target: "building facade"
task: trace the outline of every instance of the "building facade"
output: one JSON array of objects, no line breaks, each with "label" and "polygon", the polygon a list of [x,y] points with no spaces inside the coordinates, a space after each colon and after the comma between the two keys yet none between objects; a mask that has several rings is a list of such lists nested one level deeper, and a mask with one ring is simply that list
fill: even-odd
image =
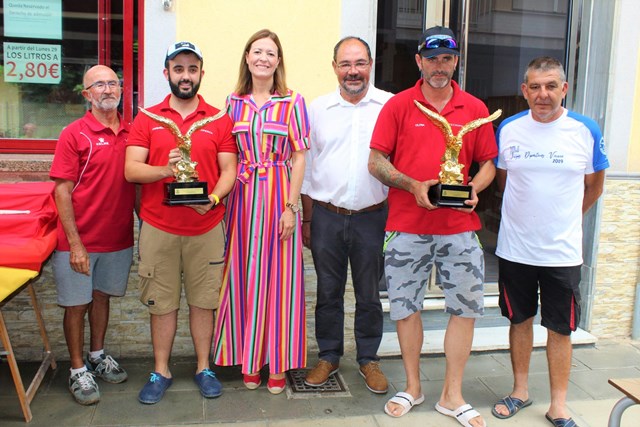
[{"label": "building facade", "polygon": [[[527,108],[518,88],[527,64],[533,57],[544,54],[558,57],[565,65],[570,86],[565,107],[594,118],[603,130],[611,167],[607,172],[604,195],[584,220],[583,317],[580,327],[598,338],[640,337],[640,106],[640,11],[633,0],[329,0],[317,3],[298,0],[246,0],[238,3],[219,0],[122,0],[63,1],[23,0],[24,10],[3,0],[3,79],[0,83],[0,177],[2,181],[46,179],[57,134],[68,123],[81,116],[86,107],[77,91],[84,71],[96,62],[111,65],[123,80],[123,113],[130,121],[138,107],[156,104],[170,91],[162,72],[166,47],[176,40],[190,40],[203,49],[205,74],[200,91],[208,102],[221,108],[235,84],[245,42],[257,29],[268,28],[279,34],[283,47],[289,86],[304,95],[307,101],[337,88],[331,64],[334,44],[343,36],[356,35],[368,41],[375,57],[374,84],[394,93],[413,85],[419,76],[413,57],[420,33],[432,25],[449,25],[460,37],[462,54],[456,80],[469,92],[485,101],[491,111],[502,108],[503,118]],[[136,270],[132,270],[128,295],[113,302],[109,343],[119,343],[112,353],[129,357],[150,355],[147,311],[138,301]],[[497,272],[494,251],[500,212],[500,193],[493,187],[482,193],[480,212],[485,230],[480,235],[487,257],[487,305],[497,294]],[[57,355],[66,355],[61,325],[62,311],[56,304],[55,291],[48,264],[36,286],[45,312],[45,319]],[[13,344],[26,357],[37,358],[39,350],[29,347],[37,331],[22,299],[17,298],[2,309],[12,330],[21,329]],[[314,272],[307,255],[307,295],[310,344],[315,344],[313,337]],[[176,353],[192,351],[183,309],[180,327],[185,333],[176,337]],[[40,32],[25,32],[17,27],[16,20],[42,20]],[[436,277],[427,298],[437,307],[439,296]]]}]

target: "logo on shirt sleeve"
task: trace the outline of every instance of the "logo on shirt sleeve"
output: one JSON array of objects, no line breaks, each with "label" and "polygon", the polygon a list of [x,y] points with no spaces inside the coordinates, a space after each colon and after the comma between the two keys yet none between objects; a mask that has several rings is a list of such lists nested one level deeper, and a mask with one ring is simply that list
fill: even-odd
[{"label": "logo on shirt sleeve", "polygon": [[605,146],[604,138],[602,136],[599,142],[599,148],[600,152],[604,155],[606,155]]}]

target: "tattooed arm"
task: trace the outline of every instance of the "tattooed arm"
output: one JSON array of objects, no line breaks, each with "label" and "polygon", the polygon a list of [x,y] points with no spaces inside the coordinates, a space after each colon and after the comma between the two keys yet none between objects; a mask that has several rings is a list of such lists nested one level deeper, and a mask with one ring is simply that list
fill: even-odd
[{"label": "tattooed arm", "polygon": [[429,210],[437,208],[429,202],[428,195],[428,191],[431,186],[437,184],[439,180],[418,181],[398,171],[391,163],[383,152],[371,148],[368,163],[368,168],[371,175],[387,186],[396,188],[407,191],[413,194],[416,200],[417,205],[429,209]]}]

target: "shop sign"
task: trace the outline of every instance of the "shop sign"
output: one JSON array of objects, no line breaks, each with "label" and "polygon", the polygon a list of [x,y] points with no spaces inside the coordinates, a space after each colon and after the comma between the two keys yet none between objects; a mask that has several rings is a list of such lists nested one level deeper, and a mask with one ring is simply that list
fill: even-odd
[{"label": "shop sign", "polygon": [[61,79],[61,45],[56,45],[17,43],[4,42],[4,81],[18,83],[58,84]]},{"label": "shop sign", "polygon": [[54,39],[58,40],[62,39],[62,5],[61,0],[4,0],[4,37],[15,37],[45,39]]}]

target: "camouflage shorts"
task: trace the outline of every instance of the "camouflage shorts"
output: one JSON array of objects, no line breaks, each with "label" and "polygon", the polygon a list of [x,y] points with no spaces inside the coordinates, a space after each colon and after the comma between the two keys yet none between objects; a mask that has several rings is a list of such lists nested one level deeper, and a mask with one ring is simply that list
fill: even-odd
[{"label": "camouflage shorts", "polygon": [[421,235],[398,232],[387,232],[385,239],[385,275],[387,283],[390,305],[390,316],[392,320],[401,320],[422,309],[425,292],[434,262],[437,269],[445,299],[445,312],[462,317],[480,317],[484,314],[483,293],[484,269],[484,254],[475,232],[467,232],[451,235]]}]

